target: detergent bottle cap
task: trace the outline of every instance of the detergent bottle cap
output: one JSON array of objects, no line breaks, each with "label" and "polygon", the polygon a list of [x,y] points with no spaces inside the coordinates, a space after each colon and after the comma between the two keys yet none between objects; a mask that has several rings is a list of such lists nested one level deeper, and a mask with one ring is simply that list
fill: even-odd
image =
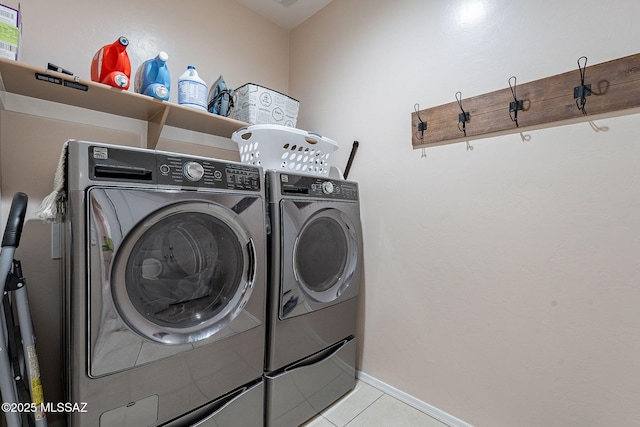
[{"label": "detergent bottle cap", "polygon": [[158,54],[158,59],[163,62],[166,62],[168,59],[168,54],[166,52],[162,51]]},{"label": "detergent bottle cap", "polygon": [[158,99],[168,99],[169,92],[166,86],[162,85],[158,85],[154,90],[154,93]]},{"label": "detergent bottle cap", "polygon": [[119,87],[123,87],[128,86],[129,82],[129,79],[123,74],[119,74],[114,76],[114,81],[118,86]]}]

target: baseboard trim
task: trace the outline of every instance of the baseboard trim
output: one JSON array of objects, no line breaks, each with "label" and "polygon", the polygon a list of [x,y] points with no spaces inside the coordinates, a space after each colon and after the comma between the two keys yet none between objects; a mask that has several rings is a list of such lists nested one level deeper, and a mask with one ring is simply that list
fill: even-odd
[{"label": "baseboard trim", "polygon": [[473,427],[473,426],[435,407],[412,396],[361,371],[357,371],[357,375],[358,379],[413,407],[446,424],[451,427]]}]

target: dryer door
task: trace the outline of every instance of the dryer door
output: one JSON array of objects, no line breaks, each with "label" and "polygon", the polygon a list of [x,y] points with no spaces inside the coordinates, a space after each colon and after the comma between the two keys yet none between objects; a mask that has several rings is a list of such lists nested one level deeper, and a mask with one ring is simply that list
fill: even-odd
[{"label": "dryer door", "polygon": [[288,200],[282,200],[282,269],[280,318],[286,318],[320,309],[357,296],[360,282],[360,247],[361,237],[358,204],[345,202],[299,202]]},{"label": "dryer door", "polygon": [[103,277],[92,279],[90,307],[93,354],[92,374],[98,375],[150,362],[260,325],[263,314],[262,294],[255,303],[251,299],[258,269],[264,265],[257,257],[256,249],[264,246],[264,224],[263,203],[260,197],[233,195],[216,195],[144,191],[136,190],[93,189],[89,194],[92,229],[92,263],[99,264]]}]

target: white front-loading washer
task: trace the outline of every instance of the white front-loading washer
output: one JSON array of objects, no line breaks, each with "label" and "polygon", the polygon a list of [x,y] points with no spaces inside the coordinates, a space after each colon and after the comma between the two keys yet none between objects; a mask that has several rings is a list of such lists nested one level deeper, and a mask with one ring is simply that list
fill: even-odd
[{"label": "white front-loading washer", "polygon": [[64,354],[67,401],[86,403],[86,411],[69,413],[70,426],[138,426],[211,424],[221,408],[237,407],[246,425],[263,425],[262,384],[265,324],[266,244],[264,179],[261,169],[232,162],[173,153],[79,141],[68,142],[67,169],[68,197],[65,240]]}]

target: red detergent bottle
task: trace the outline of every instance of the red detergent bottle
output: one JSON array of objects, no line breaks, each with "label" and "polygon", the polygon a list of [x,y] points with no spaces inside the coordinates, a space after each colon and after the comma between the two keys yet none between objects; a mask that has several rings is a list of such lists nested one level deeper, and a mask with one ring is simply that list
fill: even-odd
[{"label": "red detergent bottle", "polygon": [[126,49],[130,41],[125,37],[120,37],[114,43],[103,46],[94,56],[91,65],[91,80],[125,90],[128,89],[130,83],[131,69],[130,61]]}]

